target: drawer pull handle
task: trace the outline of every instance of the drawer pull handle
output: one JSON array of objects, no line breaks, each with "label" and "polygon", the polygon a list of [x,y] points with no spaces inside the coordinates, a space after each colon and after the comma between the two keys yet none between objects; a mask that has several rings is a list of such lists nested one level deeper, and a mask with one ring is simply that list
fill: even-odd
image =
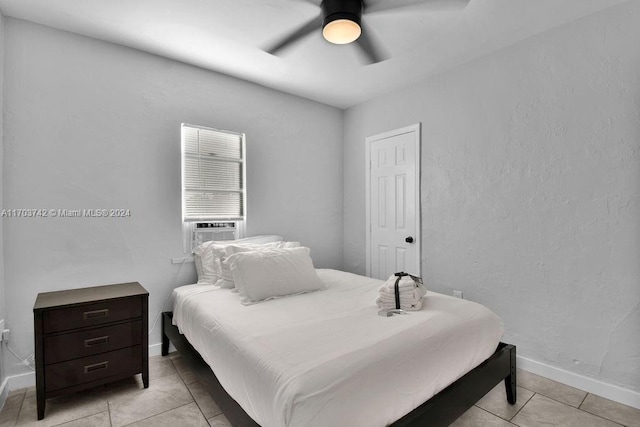
[{"label": "drawer pull handle", "polygon": [[93,346],[103,344],[107,344],[109,341],[109,336],[104,336],[100,337],[89,339],[84,340],[84,344],[86,348],[89,348]]},{"label": "drawer pull handle", "polygon": [[100,370],[103,370],[108,368],[108,361],[103,361],[105,362],[102,362],[90,365],[84,366],[84,373],[86,374]]},{"label": "drawer pull handle", "polygon": [[109,309],[102,309],[100,310],[88,311],[83,313],[83,317],[85,320],[98,318],[107,317],[108,315]]}]

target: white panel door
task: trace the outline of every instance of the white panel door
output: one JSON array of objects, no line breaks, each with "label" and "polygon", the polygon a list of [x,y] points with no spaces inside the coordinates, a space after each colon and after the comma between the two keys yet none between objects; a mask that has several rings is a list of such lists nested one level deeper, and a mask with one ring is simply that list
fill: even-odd
[{"label": "white panel door", "polygon": [[368,189],[369,228],[367,273],[372,277],[385,280],[394,273],[402,271],[420,276],[420,232],[419,189],[419,127],[415,126],[367,138],[369,158]]}]

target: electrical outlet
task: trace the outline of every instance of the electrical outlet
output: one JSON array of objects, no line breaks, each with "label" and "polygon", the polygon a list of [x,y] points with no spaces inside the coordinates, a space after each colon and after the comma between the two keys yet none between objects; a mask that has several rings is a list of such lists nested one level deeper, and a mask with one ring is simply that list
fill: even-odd
[{"label": "electrical outlet", "polygon": [[453,296],[456,298],[463,299],[463,295],[462,291],[456,290],[453,291]]}]

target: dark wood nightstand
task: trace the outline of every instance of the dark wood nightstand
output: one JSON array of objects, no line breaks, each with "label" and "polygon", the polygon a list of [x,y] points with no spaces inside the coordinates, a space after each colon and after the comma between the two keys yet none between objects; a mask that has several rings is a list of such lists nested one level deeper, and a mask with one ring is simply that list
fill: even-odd
[{"label": "dark wood nightstand", "polygon": [[145,389],[149,386],[148,362],[148,293],[138,282],[128,283],[43,293],[38,294],[34,307],[35,351],[37,402],[38,421],[44,418],[46,399],[52,397],[93,387],[141,373]]}]

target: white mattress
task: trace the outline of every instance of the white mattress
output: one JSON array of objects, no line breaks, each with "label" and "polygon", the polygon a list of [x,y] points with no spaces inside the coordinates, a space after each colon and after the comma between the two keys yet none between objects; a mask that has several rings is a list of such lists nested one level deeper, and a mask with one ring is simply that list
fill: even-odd
[{"label": "white mattress", "polygon": [[174,290],[174,323],[212,368],[223,387],[257,423],[264,427],[385,426],[411,411],[493,354],[503,332],[502,321],[491,311],[482,305],[428,291],[422,311],[387,318],[378,316],[374,301],[382,281],[335,270],[318,270],[319,277],[329,286],[327,290],[272,300],[249,306],[242,305],[234,291],[203,285],[187,285]]}]

